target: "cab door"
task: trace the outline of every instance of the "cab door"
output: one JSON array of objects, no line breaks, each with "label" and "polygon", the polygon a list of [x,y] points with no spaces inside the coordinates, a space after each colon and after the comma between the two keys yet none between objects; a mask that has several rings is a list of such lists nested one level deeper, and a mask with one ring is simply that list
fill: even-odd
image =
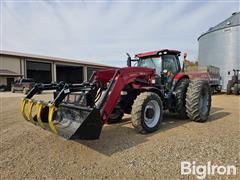
[{"label": "cab door", "polygon": [[164,55],[163,57],[162,55],[163,63],[163,70],[167,71],[167,87],[170,88],[171,88],[173,80],[175,75],[180,72],[180,65],[178,57],[175,55]]}]

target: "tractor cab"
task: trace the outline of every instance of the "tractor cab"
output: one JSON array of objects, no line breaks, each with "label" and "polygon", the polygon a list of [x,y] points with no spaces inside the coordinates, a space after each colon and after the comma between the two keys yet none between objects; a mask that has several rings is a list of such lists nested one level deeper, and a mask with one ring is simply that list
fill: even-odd
[{"label": "tractor cab", "polygon": [[155,69],[155,71],[159,78],[166,78],[166,86],[170,89],[174,78],[181,70],[180,62],[179,60],[180,52],[175,50],[171,50],[165,49],[162,50],[154,51],[137,54],[135,56],[136,59],[133,59],[133,60],[129,58],[128,62],[128,66],[131,66],[131,61],[137,61],[136,65],[139,67],[145,67]]}]

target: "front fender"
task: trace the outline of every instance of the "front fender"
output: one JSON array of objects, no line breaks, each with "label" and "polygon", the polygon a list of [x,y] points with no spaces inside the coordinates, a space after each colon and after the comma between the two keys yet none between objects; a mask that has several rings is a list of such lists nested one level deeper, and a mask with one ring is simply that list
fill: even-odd
[{"label": "front fender", "polygon": [[146,86],[148,87],[141,87],[140,90],[144,91],[153,92],[157,94],[158,96],[159,94],[159,96],[163,101],[164,97],[164,90],[158,89],[160,88],[152,87]]}]

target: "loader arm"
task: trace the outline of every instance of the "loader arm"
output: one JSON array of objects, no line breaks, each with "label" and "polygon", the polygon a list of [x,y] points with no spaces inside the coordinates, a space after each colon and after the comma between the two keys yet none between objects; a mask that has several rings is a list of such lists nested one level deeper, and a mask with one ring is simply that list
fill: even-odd
[{"label": "loader arm", "polygon": [[116,69],[116,73],[113,78],[107,93],[106,94],[107,98],[103,100],[104,104],[100,110],[101,115],[103,123],[107,123],[108,119],[116,105],[121,94],[121,92],[127,84],[133,84],[135,88],[140,89],[147,84],[150,86],[154,86],[151,83],[151,79],[155,77],[155,70],[153,69],[141,67],[128,67],[130,68],[125,68],[117,70]]}]

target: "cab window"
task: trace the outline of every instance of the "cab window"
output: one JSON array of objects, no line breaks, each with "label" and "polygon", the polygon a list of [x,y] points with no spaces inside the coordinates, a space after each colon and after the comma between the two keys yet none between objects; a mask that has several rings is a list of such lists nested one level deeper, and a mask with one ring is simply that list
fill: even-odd
[{"label": "cab window", "polygon": [[169,71],[173,74],[176,74],[179,70],[176,57],[174,56],[176,55],[165,55],[161,58],[163,58],[163,69],[165,69]]},{"label": "cab window", "polygon": [[162,70],[162,61],[161,57],[147,57],[149,58],[140,59],[138,62],[138,66],[143,67],[145,67],[155,69],[156,73],[156,74],[160,75]]}]

